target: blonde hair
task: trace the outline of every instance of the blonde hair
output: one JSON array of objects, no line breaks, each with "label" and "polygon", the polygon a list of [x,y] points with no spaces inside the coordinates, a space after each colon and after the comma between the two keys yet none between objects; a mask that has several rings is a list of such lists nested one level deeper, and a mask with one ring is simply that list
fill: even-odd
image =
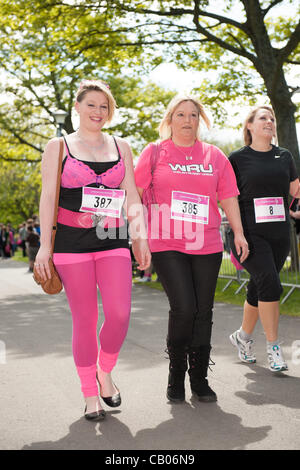
[{"label": "blonde hair", "polygon": [[188,95],[176,95],[171,101],[168,105],[164,115],[160,123],[159,128],[159,133],[161,140],[166,140],[172,137],[172,131],[171,126],[172,116],[178,106],[183,102],[189,101],[193,103],[197,109],[199,118],[199,123],[197,131],[197,138],[200,138],[200,123],[202,118],[208,129],[211,127],[210,121],[204,110],[203,106],[198,99],[192,96]]},{"label": "blonde hair", "polygon": [[244,142],[246,146],[247,146],[251,145],[252,141],[252,136],[250,131],[247,127],[248,123],[252,123],[254,120],[257,113],[260,109],[264,109],[270,112],[276,121],[274,110],[269,106],[265,105],[261,105],[251,110],[244,122],[243,127],[243,132]]},{"label": "blonde hair", "polygon": [[100,80],[83,80],[80,84],[76,94],[76,101],[80,103],[84,98],[88,92],[92,91],[96,91],[104,93],[108,100],[108,116],[107,123],[110,123],[113,118],[116,107],[117,107],[116,102],[110,90],[109,85],[104,82]]}]

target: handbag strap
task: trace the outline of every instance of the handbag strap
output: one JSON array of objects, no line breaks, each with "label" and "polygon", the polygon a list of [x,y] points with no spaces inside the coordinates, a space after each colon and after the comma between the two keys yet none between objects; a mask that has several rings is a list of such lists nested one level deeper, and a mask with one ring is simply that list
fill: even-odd
[{"label": "handbag strap", "polygon": [[53,254],[54,248],[55,239],[57,227],[57,220],[58,208],[60,189],[61,176],[62,168],[63,153],[64,147],[63,139],[61,137],[59,141],[60,143],[59,157],[58,166],[57,176],[56,191],[54,214],[52,231],[51,246],[51,255]]},{"label": "handbag strap", "polygon": [[155,168],[158,158],[159,151],[158,153],[159,147],[160,144],[158,144],[154,143],[152,149],[150,160],[151,170],[151,171],[152,178],[154,173]]},{"label": "handbag strap", "polygon": [[152,149],[151,155],[150,157],[151,177],[151,184],[150,182],[152,197],[152,201],[155,205],[156,203],[156,201],[154,192],[153,181],[153,177],[156,165],[158,160],[160,144],[154,143]]}]

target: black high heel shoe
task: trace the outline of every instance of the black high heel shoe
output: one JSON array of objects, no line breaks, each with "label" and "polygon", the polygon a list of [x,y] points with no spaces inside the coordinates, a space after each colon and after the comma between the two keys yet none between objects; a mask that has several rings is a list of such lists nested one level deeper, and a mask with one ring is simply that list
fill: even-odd
[{"label": "black high heel shoe", "polygon": [[84,412],[84,416],[87,420],[96,422],[104,420],[106,416],[106,414],[105,410],[102,409],[94,412],[88,413],[86,413],[87,407],[86,405]]},{"label": "black high heel shoe", "polygon": [[[103,397],[101,394],[101,384],[98,377],[98,373],[96,376],[96,377],[100,387],[100,396],[105,403],[110,407],[117,407],[121,405],[121,396],[119,390],[117,391],[119,392],[113,395],[114,396],[107,397]],[[117,388],[115,384],[113,385]]]}]

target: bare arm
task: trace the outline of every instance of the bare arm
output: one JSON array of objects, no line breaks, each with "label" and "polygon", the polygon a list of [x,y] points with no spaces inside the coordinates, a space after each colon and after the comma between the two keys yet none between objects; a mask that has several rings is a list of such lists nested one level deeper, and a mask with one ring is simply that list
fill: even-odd
[{"label": "bare arm", "polygon": [[127,142],[122,139],[118,139],[118,143],[124,160],[126,171],[125,177],[120,186],[121,188],[126,190],[125,210],[126,210],[129,223],[129,228],[132,244],[133,253],[139,264],[139,269],[144,270],[151,265],[151,255],[148,244],[147,237],[147,232],[145,226],[142,206],[140,196],[135,183],[133,165],[133,160],[131,150]]},{"label": "bare arm", "polygon": [[233,197],[220,201],[221,206],[223,209],[234,234],[234,241],[236,250],[238,255],[242,255],[239,261],[243,262],[247,257],[249,253],[247,240],[245,239],[240,215],[239,205],[236,197]]},{"label": "bare arm", "polygon": [[142,197],[144,189],[139,187],[137,187],[137,190],[141,200],[142,200]]},{"label": "bare arm", "polygon": [[42,276],[46,279],[46,274],[49,279],[50,275],[48,261],[51,255],[51,238],[53,222],[56,190],[57,176],[59,156],[59,139],[56,138],[49,141],[45,148],[42,160],[41,168],[42,178],[42,187],[39,210],[40,218],[41,236],[40,241],[41,245],[36,258],[36,264],[40,265],[40,271]]}]

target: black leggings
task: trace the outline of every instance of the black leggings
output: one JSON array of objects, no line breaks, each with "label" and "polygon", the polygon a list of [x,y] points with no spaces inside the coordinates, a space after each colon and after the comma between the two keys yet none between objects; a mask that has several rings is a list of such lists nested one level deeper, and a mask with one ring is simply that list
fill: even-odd
[{"label": "black leggings", "polygon": [[153,264],[166,293],[170,304],[167,344],[174,347],[197,347],[210,344],[212,327],[212,312],[216,285],[219,271],[222,260],[222,252],[205,255],[193,255],[175,251],[152,252]]},{"label": "black leggings", "polygon": [[[281,295],[283,290],[280,280],[279,273],[283,266],[290,249],[290,237],[287,229],[286,235],[276,240],[269,236],[264,236],[253,233],[245,234],[249,247],[250,253],[248,257],[241,265],[250,273],[250,280],[247,289],[247,302],[254,307],[258,307],[258,301],[268,302],[279,301]],[[233,235],[231,231],[230,238],[232,251],[235,257],[239,260],[239,256],[237,255],[233,241]]]}]

